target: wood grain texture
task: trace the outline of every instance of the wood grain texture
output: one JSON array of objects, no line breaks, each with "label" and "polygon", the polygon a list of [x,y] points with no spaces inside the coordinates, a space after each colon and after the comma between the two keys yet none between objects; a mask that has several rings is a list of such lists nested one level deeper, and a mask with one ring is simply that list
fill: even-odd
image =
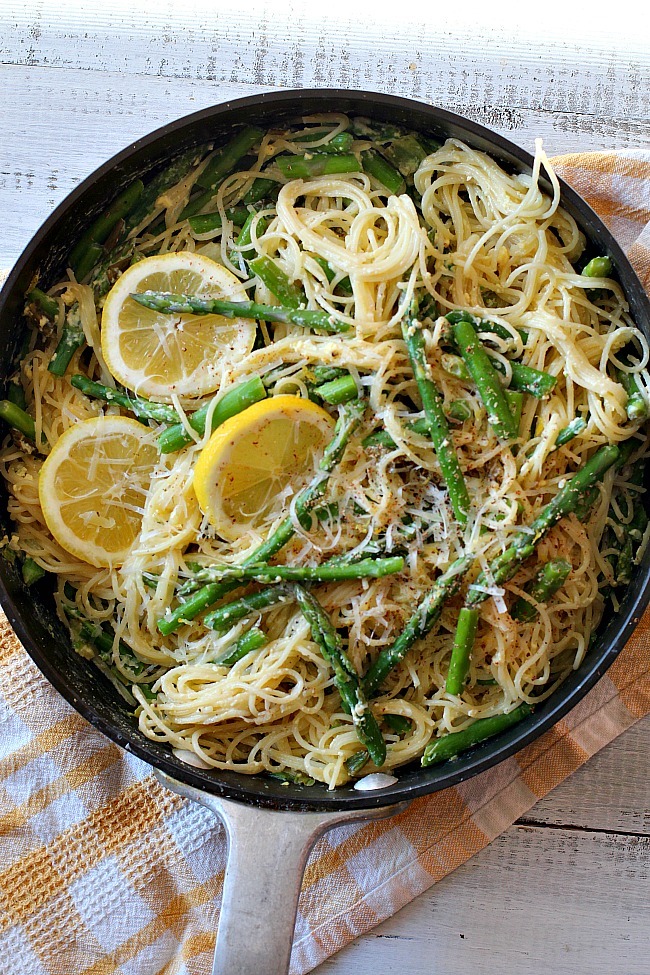
[{"label": "wood grain texture", "polygon": [[455,15],[436,12],[435,30],[421,28],[430,21],[429,4],[416,0],[396,20],[393,7],[357,0],[353,8],[342,0],[330,0],[326,22],[320,10],[304,3],[271,4],[268,0],[251,0],[245,6],[227,0],[207,19],[204,4],[192,0],[135,6],[125,0],[109,0],[100,6],[29,0],[24,4],[9,3],[0,8],[0,67],[5,106],[0,152],[0,203],[4,217],[0,265],[12,264],[39,224],[75,184],[113,154],[139,136],[173,118],[226,99],[278,87],[346,87],[395,92],[440,105],[484,123],[529,149],[540,135],[549,152],[650,145],[650,55],[642,33],[610,17],[606,33],[598,29],[598,19],[577,18],[574,31],[555,26],[548,7],[542,36],[536,18],[499,26],[479,4],[465,3],[468,26],[460,26]]},{"label": "wood grain texture", "polygon": [[502,971],[525,975],[648,975],[647,934],[650,927],[650,765],[650,716],[640,721],[534,806],[524,817],[473,859],[370,932],[317,968],[318,975],[404,975],[491,975]]},{"label": "wood grain texture", "polygon": [[[477,120],[530,149],[539,135],[550,153],[620,147],[650,148],[650,14],[630,0],[612,6],[598,0],[572,10],[565,0],[547,0],[543,10],[523,4],[496,23],[493,6],[469,0],[444,12],[421,0],[399,7],[370,0],[328,0],[327,9],[298,0],[247,0],[246,4],[223,0],[216,8],[195,0],[132,4],[132,0],[62,3],[58,0],[5,1],[0,7],[0,81],[4,97],[0,147],[1,267],[11,265],[43,219],[81,179],[126,144],[171,119],[224,100],[270,89],[292,87],[348,87],[393,92],[437,104]],[[491,975],[502,970],[525,975],[647,975],[650,780],[648,774],[650,719],[644,720],[603,751],[470,862],[318,969],[320,975],[437,975]]]},{"label": "wood grain texture", "polygon": [[374,974],[379,975],[493,975],[502,971],[518,975],[648,975],[647,934],[650,924],[650,902],[647,895],[650,878],[650,838],[626,838],[616,834],[515,827],[454,873],[383,924],[317,968],[318,975]]}]

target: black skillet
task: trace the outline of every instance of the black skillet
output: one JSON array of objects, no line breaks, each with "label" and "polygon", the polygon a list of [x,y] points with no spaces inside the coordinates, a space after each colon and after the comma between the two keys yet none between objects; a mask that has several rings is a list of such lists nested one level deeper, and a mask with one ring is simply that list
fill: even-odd
[{"label": "black skillet", "polygon": [[[317,837],[340,822],[384,817],[399,811],[413,798],[452,786],[488,769],[531,742],[568,712],[602,676],[624,645],[649,600],[650,549],[636,571],[617,614],[609,614],[582,665],[521,724],[452,761],[424,770],[417,763],[398,770],[398,782],[375,792],[360,792],[346,786],[330,793],[321,783],[310,787],[283,784],[260,777],[196,769],[175,758],[168,747],[144,738],[126,705],[96,667],[73,652],[67,632],[58,619],[46,580],[26,591],[14,567],[0,559],[0,599],[11,624],[38,667],[65,699],[106,736],[154,766],[161,781],[181,794],[207,805],[225,822],[229,839],[229,859],[224,888],[214,972],[244,975],[278,975],[287,971],[301,878],[307,856]],[[226,141],[234,126],[254,122],[265,128],[314,112],[339,111],[396,123],[438,138],[456,137],[490,154],[511,171],[531,172],[533,157],[504,138],[475,123],[429,105],[379,93],[319,89],[267,93],[227,102],[171,123],[124,149],[83,181],[49,217],[22,254],[0,294],[0,377],[4,386],[21,337],[23,297],[37,268],[46,287],[63,276],[68,255],[79,235],[120,190],[134,178],[151,176],[177,153],[192,146]],[[569,187],[562,184],[562,204],[583,228],[591,253],[611,256],[637,323],[650,338],[650,301],[618,244],[590,207]],[[2,501],[2,533],[11,530]]]}]

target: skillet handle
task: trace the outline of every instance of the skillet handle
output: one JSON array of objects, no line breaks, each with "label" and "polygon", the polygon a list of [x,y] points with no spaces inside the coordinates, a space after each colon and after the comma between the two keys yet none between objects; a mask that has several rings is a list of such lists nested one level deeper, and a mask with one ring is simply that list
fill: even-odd
[{"label": "skillet handle", "polygon": [[288,972],[301,883],[308,856],[317,839],[330,829],[340,824],[385,818],[402,811],[407,804],[380,807],[376,809],[328,812],[297,812],[262,809],[201,792],[156,772],[163,785],[210,808],[225,825],[228,838],[228,856],[217,938],[213,975],[284,975]]}]

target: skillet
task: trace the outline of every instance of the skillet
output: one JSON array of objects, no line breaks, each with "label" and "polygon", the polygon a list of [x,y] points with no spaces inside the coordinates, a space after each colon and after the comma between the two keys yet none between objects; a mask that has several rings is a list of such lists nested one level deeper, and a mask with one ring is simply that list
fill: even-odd
[{"label": "skillet", "polygon": [[[618,614],[609,613],[582,665],[523,722],[455,759],[424,770],[417,763],[397,770],[398,782],[376,791],[360,792],[347,785],[331,793],[321,783],[308,787],[240,774],[197,769],[177,759],[166,746],[143,737],[128,707],[98,669],[73,651],[67,631],[57,617],[47,578],[26,591],[17,569],[0,559],[0,602],[23,645],[47,679],[78,712],[113,741],[153,766],[160,780],[171,789],[211,808],[227,826],[229,853],[219,927],[214,975],[280,975],[287,972],[301,880],[308,853],[318,836],[340,823],[395,815],[412,799],[459,783],[497,764],[537,738],[572,708],[602,676],[623,647],[650,598],[650,552],[648,548],[627,589]],[[268,127],[314,112],[339,111],[403,125],[439,139],[456,137],[496,158],[509,171],[530,173],[533,161],[530,154],[480,125],[430,105],[380,93],[327,89],[269,92],[226,102],[170,123],[124,149],[89,176],[64,200],[37,232],[17,262],[0,295],[0,382],[4,388],[21,338],[24,295],[36,270],[46,287],[63,276],[69,251],[85,228],[129,182],[138,177],[149,178],[177,154],[198,144],[226,142],[234,128],[248,122]],[[561,182],[563,205],[586,234],[589,255],[609,254],[637,324],[650,339],[650,301],[619,245],[595,213],[571,188]],[[10,531],[4,490],[0,505],[0,531]]]}]

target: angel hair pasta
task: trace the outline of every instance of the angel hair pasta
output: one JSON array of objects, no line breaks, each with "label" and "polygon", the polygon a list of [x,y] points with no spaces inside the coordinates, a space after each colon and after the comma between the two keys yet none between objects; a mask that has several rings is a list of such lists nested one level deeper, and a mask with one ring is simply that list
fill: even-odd
[{"label": "angel hair pasta", "polygon": [[632,319],[609,256],[588,254],[577,222],[561,207],[559,184],[539,143],[532,174],[509,173],[492,158],[453,138],[440,145],[419,134],[363,119],[330,114],[306,117],[284,129],[241,128],[227,144],[186,151],[146,183],[134,181],[87,231],[70,254],[68,276],[44,290],[36,280],[26,299],[28,338],[0,413],[9,426],[0,458],[14,527],[3,553],[20,561],[26,585],[54,582],[57,608],[79,653],[92,659],[132,706],[142,732],[198,766],[338,785],[377,769],[444,760],[522,718],[582,662],[607,604],[614,607],[649,539],[642,492],[649,408],[648,343]]}]

